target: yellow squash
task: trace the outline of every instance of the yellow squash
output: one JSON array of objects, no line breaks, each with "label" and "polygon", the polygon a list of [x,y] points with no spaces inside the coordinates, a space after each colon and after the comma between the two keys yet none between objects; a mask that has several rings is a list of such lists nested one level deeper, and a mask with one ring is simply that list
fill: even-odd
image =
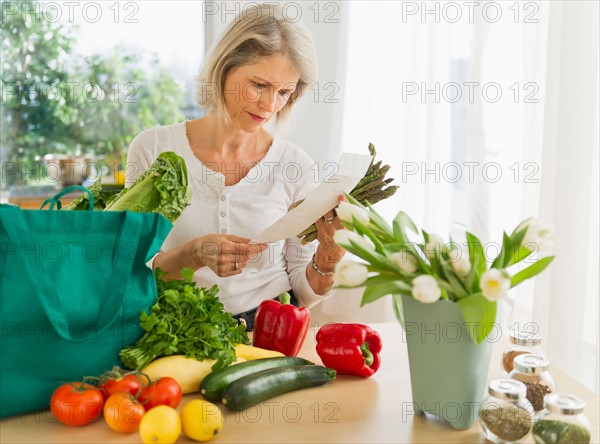
[{"label": "yellow squash", "polygon": [[[212,365],[217,361],[210,359],[206,359],[199,361],[194,358],[187,358],[183,355],[171,355],[154,360],[141,371],[149,376],[152,380],[162,377],[170,377],[176,380],[179,384],[183,394],[197,392],[203,379],[212,371]],[[238,357],[238,358],[235,363],[246,361]]]},{"label": "yellow squash", "polygon": [[265,358],[281,357],[285,356],[283,353],[276,351],[269,350],[248,345],[240,344],[236,344],[235,347],[237,357],[247,361]]},{"label": "yellow squash", "polygon": [[[172,355],[159,358],[153,361],[144,368],[142,372],[149,376],[152,380],[162,377],[170,377],[176,380],[181,387],[183,394],[197,392],[202,381],[211,371],[215,360],[210,359],[206,359],[199,361],[194,358],[187,358],[183,355]],[[282,353],[242,344],[235,345],[237,359],[235,363],[264,358],[283,357]]]}]

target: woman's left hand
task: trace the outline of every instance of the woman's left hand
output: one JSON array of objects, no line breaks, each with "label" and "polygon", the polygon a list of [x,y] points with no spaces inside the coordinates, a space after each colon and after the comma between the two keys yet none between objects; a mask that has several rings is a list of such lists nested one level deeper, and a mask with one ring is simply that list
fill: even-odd
[{"label": "woman's left hand", "polygon": [[[314,223],[318,229],[317,238],[319,242],[319,246],[315,255],[315,261],[320,269],[330,271],[334,269],[336,265],[342,258],[347,251],[334,242],[334,236],[336,231],[344,228],[341,224],[334,208]],[[345,195],[339,196],[339,201],[346,201]]]}]

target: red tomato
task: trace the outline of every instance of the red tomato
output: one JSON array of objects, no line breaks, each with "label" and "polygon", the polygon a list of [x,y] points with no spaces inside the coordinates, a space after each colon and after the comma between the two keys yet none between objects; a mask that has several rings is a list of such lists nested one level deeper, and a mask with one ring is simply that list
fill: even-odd
[{"label": "red tomato", "polygon": [[50,400],[50,409],[55,418],[64,424],[71,426],[79,426],[87,424],[95,420],[101,415],[104,403],[104,398],[102,392],[95,387],[89,384],[80,382],[73,382],[59,386],[53,393]]},{"label": "red tomato", "polygon": [[139,424],[145,412],[144,406],[127,393],[115,393],[106,400],[103,411],[105,421],[112,430],[122,433],[131,433],[139,429]]},{"label": "red tomato", "polygon": [[166,405],[175,408],[180,404],[182,397],[182,391],[180,386],[174,378],[167,377],[163,377],[144,387],[138,399],[144,406],[146,410],[148,410],[159,405]]},{"label": "red tomato", "polygon": [[140,376],[136,374],[129,374],[119,378],[110,378],[105,381],[98,384],[98,388],[104,393],[106,399],[111,395],[117,393],[128,393],[135,397],[138,393],[143,385]]}]

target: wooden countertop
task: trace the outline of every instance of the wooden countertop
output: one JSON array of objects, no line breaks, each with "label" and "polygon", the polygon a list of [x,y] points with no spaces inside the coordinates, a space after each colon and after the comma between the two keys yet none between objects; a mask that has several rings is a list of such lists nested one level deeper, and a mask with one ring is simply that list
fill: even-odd
[{"label": "wooden countertop", "polygon": [[[416,416],[412,414],[410,379],[406,346],[399,323],[371,324],[381,335],[383,340],[382,363],[380,369],[373,377],[366,379],[348,376],[341,376],[324,386],[288,393],[241,412],[229,412],[224,408],[225,422],[221,434],[211,442],[216,443],[434,443],[481,443],[486,441],[478,422],[470,430],[456,431],[446,424],[431,416]],[[4,419],[0,423],[0,442],[5,443],[135,443],[141,441],[138,433],[123,435],[112,431],[102,419],[81,428],[71,428],[56,422],[48,411]],[[585,414],[593,425],[592,442],[599,442],[600,397],[560,371],[550,369],[559,390],[583,397],[587,404]],[[505,343],[496,343],[494,349],[490,370],[490,379],[502,377],[500,358]],[[311,329],[300,355],[320,364],[315,348],[315,329]],[[181,405],[201,395],[191,394],[184,397]],[[194,442],[182,435],[177,443]],[[525,442],[534,443],[530,435]]]}]

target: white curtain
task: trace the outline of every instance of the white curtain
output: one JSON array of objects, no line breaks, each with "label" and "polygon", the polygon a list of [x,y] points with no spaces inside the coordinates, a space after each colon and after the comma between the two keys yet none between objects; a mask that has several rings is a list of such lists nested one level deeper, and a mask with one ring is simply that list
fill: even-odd
[{"label": "white curtain", "polygon": [[[345,77],[342,81],[344,108],[340,145],[345,151],[362,152],[369,141],[375,143],[379,158],[393,166],[390,174],[401,188],[395,196],[377,207],[390,220],[400,208],[410,214],[419,226],[440,234],[456,233],[467,228],[485,241],[488,255],[492,256],[504,230],[511,231],[520,220],[534,215],[555,226],[555,261],[543,274],[511,291],[501,310],[504,328],[531,323],[538,328],[552,366],[564,371],[598,392],[598,301],[599,297],[598,260],[598,2],[494,2],[494,7],[462,11],[462,19],[455,22],[457,2],[354,2],[345,3]],[[316,316],[325,319],[367,321],[392,319],[389,298],[357,310],[360,291],[341,291],[316,309]]]}]

